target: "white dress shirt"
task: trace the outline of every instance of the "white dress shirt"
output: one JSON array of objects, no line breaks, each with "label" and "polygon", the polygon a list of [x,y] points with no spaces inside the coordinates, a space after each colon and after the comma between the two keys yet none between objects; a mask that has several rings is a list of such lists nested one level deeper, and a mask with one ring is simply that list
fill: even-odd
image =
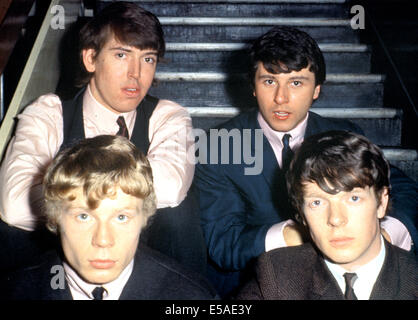
[{"label": "white dress shirt", "polygon": [[118,278],[108,283],[100,285],[94,284],[89,283],[83,280],[72,267],[65,262],[63,264],[65,272],[65,276],[70,290],[73,298],[73,300],[93,300],[92,292],[96,287],[100,286],[104,288],[105,290],[103,294],[103,300],[118,300],[133,270],[134,260],[133,258],[131,261],[125,268],[121,273]]},{"label": "white dress shirt", "polygon": [[[291,135],[289,142],[291,149],[294,151],[302,144],[307,126],[309,114],[308,112],[303,121],[298,124],[295,128],[288,132],[279,132],[272,129],[264,119],[259,111],[257,118],[264,135],[265,135],[273,150],[280,168],[282,161],[282,151],[283,147],[282,138],[287,133]],[[409,251],[412,245],[412,239],[406,227],[400,221],[395,218],[387,216],[381,220],[381,226],[391,238],[391,243],[399,247]],[[290,219],[271,226],[267,232],[265,240],[265,251],[269,251],[278,248],[287,246],[283,234],[284,228],[288,225],[296,223]]]},{"label": "white dress shirt", "polygon": [[[10,142],[0,169],[0,216],[8,224],[27,230],[34,229],[41,213],[42,199],[42,180],[45,169],[59,150],[63,140],[62,104],[58,96],[54,94],[47,94],[40,97],[26,108],[18,117],[18,122],[15,135]],[[193,179],[194,171],[194,162],[189,160],[190,154],[194,155],[194,139],[191,119],[186,109],[171,101],[160,99],[149,121],[149,138],[150,144],[147,156],[153,171],[154,186],[157,199],[157,208],[177,206],[185,197]],[[84,128],[86,139],[102,134],[115,134],[120,129],[116,121],[119,115],[107,109],[94,99],[88,86],[83,98],[83,112]],[[135,122],[136,110],[121,114],[124,118],[131,136]]]},{"label": "white dress shirt", "polygon": [[386,249],[384,243],[383,238],[384,237],[380,236],[381,242],[381,247],[378,255],[372,260],[366,264],[354,270],[347,270],[340,266],[325,259],[325,263],[332,274],[336,280],[343,293],[345,292],[346,283],[343,275],[348,272],[352,273],[356,273],[357,278],[353,285],[353,289],[356,296],[358,300],[368,300],[370,296],[377,278],[380,272],[384,262]]}]

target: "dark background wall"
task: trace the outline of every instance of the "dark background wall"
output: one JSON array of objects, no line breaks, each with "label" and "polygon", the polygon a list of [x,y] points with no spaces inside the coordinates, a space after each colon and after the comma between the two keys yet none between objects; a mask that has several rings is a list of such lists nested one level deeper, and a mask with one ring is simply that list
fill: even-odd
[{"label": "dark background wall", "polygon": [[418,0],[365,0],[363,1],[351,1],[352,5],[359,4],[364,6],[366,13],[366,27],[363,33],[363,41],[373,46],[372,63],[372,72],[386,74],[384,102],[386,107],[402,108],[404,112],[402,143],[404,147],[418,148],[417,130],[418,84]]}]

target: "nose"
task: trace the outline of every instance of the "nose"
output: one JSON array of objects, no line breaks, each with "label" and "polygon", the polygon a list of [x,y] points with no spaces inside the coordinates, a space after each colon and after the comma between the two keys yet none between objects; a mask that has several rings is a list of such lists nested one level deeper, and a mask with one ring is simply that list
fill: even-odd
[{"label": "nose", "polygon": [[140,78],[141,70],[141,64],[139,60],[137,59],[132,59],[132,61],[130,61],[128,68],[128,74],[129,78],[139,79]]},{"label": "nose", "polygon": [[279,86],[281,85],[277,86],[275,97],[275,102],[280,105],[288,102],[289,100],[288,94],[288,90],[287,86]]},{"label": "nose", "polygon": [[333,203],[329,206],[328,211],[328,220],[327,222],[329,226],[335,227],[339,227],[344,226],[347,222],[347,215],[343,207],[338,203]]},{"label": "nose", "polygon": [[99,222],[95,229],[92,241],[93,246],[105,248],[106,247],[112,247],[114,244],[114,240],[113,233],[110,226],[109,227],[106,223],[100,222]]}]

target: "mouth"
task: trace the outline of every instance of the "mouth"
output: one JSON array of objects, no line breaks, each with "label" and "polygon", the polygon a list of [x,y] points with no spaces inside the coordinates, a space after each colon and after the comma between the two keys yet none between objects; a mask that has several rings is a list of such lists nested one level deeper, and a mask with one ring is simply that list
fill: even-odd
[{"label": "mouth", "polygon": [[140,91],[138,87],[126,87],[121,90],[125,93],[123,94],[127,95],[129,97],[137,97],[140,93]]},{"label": "mouth", "polygon": [[329,241],[331,245],[332,246],[336,248],[341,248],[349,246],[353,242],[354,238],[348,237],[337,237],[339,238],[334,238]]},{"label": "mouth", "polygon": [[100,269],[109,269],[113,267],[116,263],[116,261],[112,260],[103,260],[97,259],[95,260],[89,260],[90,264],[93,268]]},{"label": "mouth", "polygon": [[273,114],[274,118],[280,120],[285,120],[289,118],[290,117],[290,113],[289,112],[281,111],[274,111]]}]

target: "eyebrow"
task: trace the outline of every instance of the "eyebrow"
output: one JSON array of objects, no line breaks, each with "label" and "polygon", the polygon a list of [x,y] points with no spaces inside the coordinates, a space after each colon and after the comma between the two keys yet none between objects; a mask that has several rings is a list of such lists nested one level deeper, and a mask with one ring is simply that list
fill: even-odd
[{"label": "eyebrow", "polygon": [[[310,80],[310,78],[306,76],[294,76],[288,79],[289,80]],[[263,74],[258,76],[259,79],[275,79],[275,75],[265,74]]]},{"label": "eyebrow", "polygon": [[[132,49],[131,49],[124,47],[112,47],[108,49],[111,51],[117,51],[132,52]],[[151,50],[144,53],[144,55],[148,55],[152,54],[153,55],[158,55],[158,52],[156,50],[152,50],[151,48]]]}]

